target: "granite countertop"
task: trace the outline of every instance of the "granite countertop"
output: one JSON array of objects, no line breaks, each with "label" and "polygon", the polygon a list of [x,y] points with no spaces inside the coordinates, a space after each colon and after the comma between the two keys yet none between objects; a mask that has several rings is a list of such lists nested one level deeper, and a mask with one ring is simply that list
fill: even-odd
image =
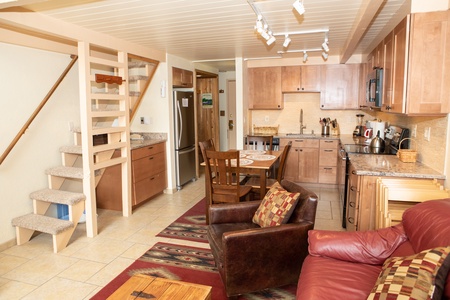
[{"label": "granite countertop", "polygon": [[131,134],[131,150],[140,148],[148,146],[167,141],[167,134],[165,133],[139,133],[135,132]]},{"label": "granite countertop", "polygon": [[426,166],[419,162],[411,163],[405,163],[399,160],[398,156],[392,155],[378,155],[356,154],[348,154],[352,165],[355,169],[357,175],[380,176],[407,177],[411,178],[440,179],[445,179],[445,175],[438,172],[431,168]]}]

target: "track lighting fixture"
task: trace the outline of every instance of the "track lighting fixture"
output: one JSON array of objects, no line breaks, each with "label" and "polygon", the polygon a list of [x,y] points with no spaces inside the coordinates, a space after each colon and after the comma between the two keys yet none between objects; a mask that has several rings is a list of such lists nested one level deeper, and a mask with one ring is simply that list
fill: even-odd
[{"label": "track lighting fixture", "polygon": [[267,41],[270,39],[270,35],[266,32],[268,31],[262,30],[260,33],[261,36]]},{"label": "track lighting fixture", "polygon": [[266,44],[269,45],[270,45],[274,42],[275,42],[276,39],[272,34],[267,41]]},{"label": "track lighting fixture", "polygon": [[307,61],[308,55],[306,51],[303,51],[304,55],[303,53],[303,62],[305,63]]},{"label": "track lighting fixture", "polygon": [[284,44],[283,42],[283,47],[286,48],[288,47],[291,41],[291,39],[290,39],[288,34],[286,34],[285,37]]},{"label": "track lighting fixture", "polygon": [[323,50],[326,52],[330,51],[329,50],[328,43],[328,38],[325,38],[325,40],[322,45]]},{"label": "track lighting fixture", "polygon": [[327,60],[328,58],[328,53],[324,52],[322,52],[322,56],[324,60]]},{"label": "track lighting fixture", "polygon": [[293,6],[297,12],[301,15],[303,15],[305,13],[305,9],[303,4],[303,0],[302,1],[298,0],[296,0],[293,4]]}]

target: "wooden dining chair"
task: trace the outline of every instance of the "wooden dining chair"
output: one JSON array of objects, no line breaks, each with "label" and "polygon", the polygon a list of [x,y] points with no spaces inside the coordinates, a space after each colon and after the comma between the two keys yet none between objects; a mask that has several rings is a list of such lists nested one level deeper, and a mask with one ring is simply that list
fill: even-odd
[{"label": "wooden dining chair", "polygon": [[246,145],[247,150],[273,150],[273,136],[263,135],[248,135],[247,137],[247,141]]},{"label": "wooden dining chair", "polygon": [[206,150],[216,150],[215,147],[213,139],[207,139],[209,140],[199,142],[199,145],[200,149],[203,159],[203,161],[206,161]]},{"label": "wooden dining chair", "polygon": [[[287,157],[290,150],[292,146],[292,141],[289,141],[289,142],[284,148],[282,153],[280,157],[280,161],[276,178],[266,178],[266,191],[268,191],[276,182],[280,182],[283,180],[286,166]],[[261,180],[259,176],[253,176],[249,178],[245,184],[247,186],[251,186],[252,188],[253,193],[258,194],[259,194],[260,188],[260,180]],[[260,195],[260,199],[265,196],[264,195]]]},{"label": "wooden dining chair", "polygon": [[205,150],[206,180],[210,186],[206,189],[209,194],[210,204],[217,203],[234,203],[243,200],[250,200],[250,194],[252,187],[239,184],[239,178],[240,170],[239,161],[240,163],[239,151],[233,150],[224,152],[211,150]]}]

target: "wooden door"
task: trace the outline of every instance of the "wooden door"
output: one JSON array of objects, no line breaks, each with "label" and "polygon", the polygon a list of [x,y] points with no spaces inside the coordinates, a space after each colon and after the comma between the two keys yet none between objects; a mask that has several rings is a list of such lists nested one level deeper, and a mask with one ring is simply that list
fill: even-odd
[{"label": "wooden door", "polygon": [[[197,141],[204,141],[209,139],[213,139],[216,148],[220,150],[219,123],[219,113],[218,80],[217,76],[210,75],[211,77],[202,78],[204,77],[197,78],[196,82],[197,104]],[[212,98],[212,106],[207,104],[202,102],[203,96],[207,96],[207,94],[211,94]],[[200,150],[198,152],[199,162],[203,161]]]}]

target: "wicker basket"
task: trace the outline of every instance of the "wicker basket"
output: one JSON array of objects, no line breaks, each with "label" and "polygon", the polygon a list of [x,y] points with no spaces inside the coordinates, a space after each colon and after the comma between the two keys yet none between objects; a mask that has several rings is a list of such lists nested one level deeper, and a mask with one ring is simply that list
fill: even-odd
[{"label": "wicker basket", "polygon": [[257,126],[253,125],[253,134],[256,135],[277,135],[278,133],[278,131],[279,125],[275,126]]},{"label": "wicker basket", "polygon": [[410,138],[404,138],[406,139],[402,139],[399,144],[399,149],[397,153],[397,157],[401,160],[400,161],[409,163],[410,162],[416,162],[417,154],[417,150],[413,149],[401,149],[401,146],[402,142],[408,139],[409,139],[415,142],[415,140]]}]

